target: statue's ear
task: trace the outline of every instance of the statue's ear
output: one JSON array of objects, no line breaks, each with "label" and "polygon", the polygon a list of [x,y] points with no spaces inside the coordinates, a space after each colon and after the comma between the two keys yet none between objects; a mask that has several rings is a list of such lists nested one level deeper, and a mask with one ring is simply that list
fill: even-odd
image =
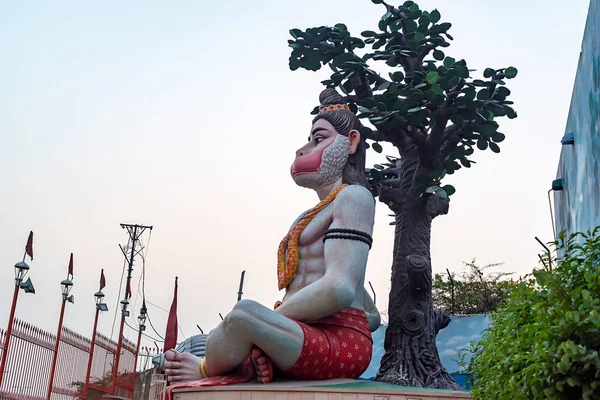
[{"label": "statue's ear", "polygon": [[358,148],[361,139],[360,132],[357,130],[353,130],[349,132],[348,137],[350,141],[350,145],[349,154],[355,154]]}]

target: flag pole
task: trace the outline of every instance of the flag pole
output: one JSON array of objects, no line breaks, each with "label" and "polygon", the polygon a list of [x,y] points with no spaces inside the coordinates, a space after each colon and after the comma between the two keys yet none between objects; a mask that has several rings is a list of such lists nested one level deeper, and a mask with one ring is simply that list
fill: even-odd
[{"label": "flag pole", "polygon": [[[9,316],[8,325],[4,342],[2,345],[3,349],[2,356],[0,363],[0,387],[1,387],[4,375],[7,359],[14,320],[19,291],[21,282],[25,275],[19,272],[15,279],[15,286],[13,295],[13,299]],[[32,261],[33,259],[33,232],[30,231],[26,245],[24,255],[22,261],[22,266],[28,269],[22,269],[26,272],[29,268],[25,263],[26,256],[29,254]],[[15,267],[21,271],[17,264]]]},{"label": "flag pole", "polygon": [[[101,272],[100,283],[100,287],[98,292],[94,296],[96,300],[96,308],[95,315],[92,338],[91,340],[90,351],[87,370],[86,375],[86,379],[84,389],[83,398],[87,399],[88,392],[89,388],[89,382],[90,378],[96,339],[97,331],[97,326],[100,308],[104,295],[102,291],[105,285],[105,280],[103,270]],[[103,310],[106,311],[107,307]]]}]

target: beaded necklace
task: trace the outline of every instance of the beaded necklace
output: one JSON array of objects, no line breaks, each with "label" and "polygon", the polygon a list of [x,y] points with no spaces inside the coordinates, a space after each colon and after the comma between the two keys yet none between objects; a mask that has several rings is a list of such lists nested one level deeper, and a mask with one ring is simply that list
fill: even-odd
[{"label": "beaded necklace", "polygon": [[279,246],[278,253],[277,275],[278,279],[278,288],[281,290],[287,287],[294,277],[297,271],[299,258],[298,247],[299,238],[302,232],[315,216],[333,201],[337,195],[348,184],[342,184],[335,189],[324,199],[302,217],[295,226],[291,228],[288,234],[284,237]]}]

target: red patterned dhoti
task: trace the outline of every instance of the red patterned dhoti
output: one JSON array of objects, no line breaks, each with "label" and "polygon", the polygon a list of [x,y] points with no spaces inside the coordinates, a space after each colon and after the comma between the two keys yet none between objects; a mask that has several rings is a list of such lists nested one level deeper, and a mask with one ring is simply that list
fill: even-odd
[{"label": "red patterned dhoti", "polygon": [[298,322],[304,333],[304,344],[301,355],[292,368],[282,372],[287,376],[308,380],[347,378],[355,379],[364,373],[370,363],[372,354],[372,337],[364,311],[348,308],[310,324]]},{"label": "red patterned dhoti", "polygon": [[[366,370],[371,360],[372,352],[372,337],[364,311],[348,308],[311,323],[297,322],[304,332],[304,345],[300,356],[292,368],[281,372],[289,377],[307,380],[317,380],[347,378],[356,379]],[[226,376],[215,376],[200,380],[171,385],[166,390],[167,400],[171,400],[171,394],[174,389],[219,386],[245,383],[252,379],[245,375],[241,376],[234,373]],[[251,360],[249,359],[245,362],[251,367]]]}]

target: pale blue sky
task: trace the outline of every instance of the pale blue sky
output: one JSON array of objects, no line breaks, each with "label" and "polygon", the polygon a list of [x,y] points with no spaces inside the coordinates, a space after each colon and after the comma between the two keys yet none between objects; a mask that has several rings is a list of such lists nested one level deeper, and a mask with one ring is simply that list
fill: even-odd
[{"label": "pale blue sky", "polygon": [[[314,193],[296,187],[288,174],[295,150],[304,142],[326,71],[317,73],[288,71],[288,30],[344,22],[355,33],[375,27],[383,9],[367,0],[329,1],[306,0],[301,2],[276,1],[114,2],[38,1],[0,2],[0,263],[4,271],[0,283],[0,326],[5,327],[12,293],[13,264],[20,259],[29,229],[35,232],[35,255],[30,275],[37,289],[36,296],[21,294],[17,316],[54,332],[60,303],[60,282],[65,276],[69,253],[74,251],[76,304],[67,306],[65,325],[89,336],[93,320],[93,297],[101,268],[105,269],[108,285],[105,291],[111,312],[101,316],[99,329],[109,335],[123,260],[117,245],[127,240],[118,223],[133,222],[155,225],[148,255],[146,289],[149,300],[169,308],[175,273],[180,276],[179,321],[186,335],[197,333],[196,323],[208,331],[235,303],[239,273],[247,269],[245,295],[269,305],[282,297],[276,290],[275,264],[277,244],[297,214],[317,203]],[[505,270],[524,274],[536,266],[538,246],[533,238],[552,239],[546,193],[555,175],[589,1],[556,1],[427,0],[419,2],[424,9],[439,8],[443,19],[452,22],[455,42],[445,53],[468,61],[470,68],[517,66],[520,75],[510,85],[520,118],[501,121],[501,129],[507,136],[500,154],[475,153],[476,165],[447,179],[457,187],[449,215],[435,220],[432,241],[433,271],[461,271],[463,262],[475,257],[482,263],[505,262]],[[386,207],[378,202],[376,228],[367,277],[377,289],[379,308],[386,310],[393,236]],[[167,313],[150,306],[153,321],[162,334]],[[134,270],[134,300],[141,269]],[[369,164],[380,159],[369,153]]]}]

